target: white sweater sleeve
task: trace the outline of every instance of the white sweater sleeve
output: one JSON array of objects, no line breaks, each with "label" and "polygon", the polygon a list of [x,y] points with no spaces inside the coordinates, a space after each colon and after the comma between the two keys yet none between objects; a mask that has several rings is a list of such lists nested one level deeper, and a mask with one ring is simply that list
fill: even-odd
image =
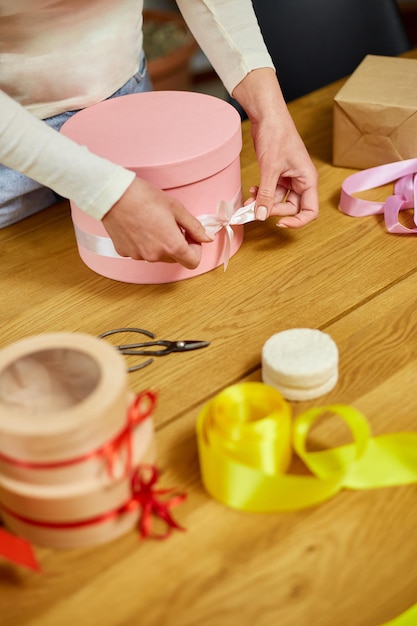
[{"label": "white sweater sleeve", "polygon": [[91,153],[85,146],[81,146],[47,126],[44,122],[40,121],[14,100],[0,90],[0,162],[8,167],[16,170],[52,189],[61,196],[71,199],[77,206],[96,219],[101,219],[132,183],[135,177],[133,172]]},{"label": "white sweater sleeve", "polygon": [[264,67],[275,68],[264,41],[258,24],[251,0],[177,0],[177,4],[194,36],[228,91],[231,93],[238,83],[252,70]]},{"label": "white sweater sleeve", "polygon": [[[70,199],[85,212],[97,219],[101,219],[134,181],[135,173],[93,154],[85,147],[79,145],[50,128],[12,98],[0,90],[0,163],[21,172],[65,197]],[[229,92],[252,70],[261,67],[274,67],[262,38],[250,0],[177,0],[178,5],[196,38]],[[133,3],[135,12],[138,7]]]}]

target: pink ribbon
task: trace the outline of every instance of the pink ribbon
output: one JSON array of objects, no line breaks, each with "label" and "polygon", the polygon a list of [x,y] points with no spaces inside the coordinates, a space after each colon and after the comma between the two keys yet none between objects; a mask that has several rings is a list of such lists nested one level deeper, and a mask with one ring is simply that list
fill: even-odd
[{"label": "pink ribbon", "polygon": [[225,229],[227,236],[225,240],[225,245],[223,253],[223,258],[224,270],[226,271],[230,256],[231,245],[234,237],[233,225],[241,225],[255,220],[255,201],[246,206],[241,207],[235,210],[233,204],[225,201],[220,201],[218,205],[216,214],[202,214],[197,218],[209,233],[216,235],[221,229]]},{"label": "pink ribbon", "polygon": [[[347,177],[342,185],[339,207],[341,211],[350,216],[359,217],[377,214],[384,214],[385,222],[388,232],[395,234],[417,234],[417,159],[417,158],[390,163],[360,171]],[[387,184],[395,181],[394,192],[383,202],[368,201],[354,197],[353,194]],[[414,208],[414,221],[416,228],[407,228],[399,222],[399,214],[402,210]]]}]

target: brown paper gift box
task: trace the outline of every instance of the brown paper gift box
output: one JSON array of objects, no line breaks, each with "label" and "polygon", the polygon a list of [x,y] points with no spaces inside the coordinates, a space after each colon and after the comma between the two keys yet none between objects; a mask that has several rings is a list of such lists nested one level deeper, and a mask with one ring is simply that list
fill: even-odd
[{"label": "brown paper gift box", "polygon": [[417,157],[417,60],[394,57],[367,55],[335,96],[333,106],[333,165],[363,169],[387,163]]}]

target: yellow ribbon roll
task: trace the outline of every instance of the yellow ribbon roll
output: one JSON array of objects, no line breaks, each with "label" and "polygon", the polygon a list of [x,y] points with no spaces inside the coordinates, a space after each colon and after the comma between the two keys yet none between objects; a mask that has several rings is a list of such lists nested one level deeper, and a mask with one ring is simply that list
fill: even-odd
[{"label": "yellow ribbon roll", "polygon": [[[307,410],[292,421],[290,406],[276,389],[262,383],[248,382],[228,387],[204,406],[197,419],[197,434],[202,480],[207,491],[216,499],[231,507],[247,511],[265,512],[298,510],[323,502],[343,489],[367,489],[417,483],[417,433],[400,433],[372,437],[367,419],[358,410],[346,405],[333,405]],[[321,416],[334,413],[347,424],[352,434],[353,443],[313,453],[307,450],[307,441],[310,430]],[[286,474],[291,460],[292,449],[311,471],[311,475]]]},{"label": "yellow ribbon roll", "polygon": [[[343,489],[367,489],[417,483],[417,433],[400,433],[372,437],[369,425],[364,415],[352,407],[344,405],[332,405],[308,410],[291,421],[291,408],[278,391],[266,384],[249,382],[228,387],[204,406],[197,419],[197,435],[202,479],[206,489],[216,499],[231,507],[247,511],[266,512],[297,510],[323,502]],[[348,425],[353,437],[353,444],[312,452],[307,450],[307,442],[310,431],[319,418],[330,413],[337,415]],[[384,626],[411,626],[417,624],[417,604]],[[310,470],[312,475],[287,475],[293,449]]]},{"label": "yellow ribbon roll", "polygon": [[392,620],[382,625],[383,626],[416,626],[417,622],[417,604],[416,604],[403,613]]}]

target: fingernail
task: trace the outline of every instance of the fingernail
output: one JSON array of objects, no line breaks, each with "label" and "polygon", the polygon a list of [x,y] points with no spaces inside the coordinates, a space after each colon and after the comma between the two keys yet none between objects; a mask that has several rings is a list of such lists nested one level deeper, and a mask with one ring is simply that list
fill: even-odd
[{"label": "fingernail", "polygon": [[277,227],[282,228],[287,228],[289,227],[285,224],[278,222],[276,224]]},{"label": "fingernail", "polygon": [[256,219],[263,221],[265,221],[267,217],[268,211],[267,213],[267,208],[263,206],[259,206],[257,209],[256,214]]},{"label": "fingernail", "polygon": [[206,229],[205,233],[207,237],[210,241],[214,241],[215,237],[215,235],[213,233],[209,232]]}]

